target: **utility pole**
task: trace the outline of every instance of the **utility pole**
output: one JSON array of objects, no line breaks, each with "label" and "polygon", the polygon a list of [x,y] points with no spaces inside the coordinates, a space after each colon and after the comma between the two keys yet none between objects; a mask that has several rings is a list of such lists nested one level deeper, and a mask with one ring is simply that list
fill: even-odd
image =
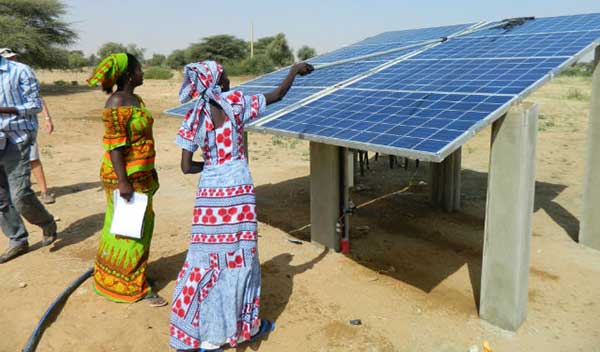
[{"label": "utility pole", "polygon": [[250,35],[250,57],[253,58],[254,56],[254,33],[253,22],[251,22]]}]

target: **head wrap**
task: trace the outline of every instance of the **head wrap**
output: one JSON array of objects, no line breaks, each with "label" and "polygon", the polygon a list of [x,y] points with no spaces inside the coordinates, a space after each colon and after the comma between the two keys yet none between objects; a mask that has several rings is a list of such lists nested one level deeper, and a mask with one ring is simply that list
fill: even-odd
[{"label": "head wrap", "polygon": [[198,98],[194,105],[186,114],[178,133],[176,142],[184,148],[191,151],[195,151],[199,146],[203,146],[206,135],[207,128],[213,126],[210,112],[209,101],[212,100],[219,104],[229,116],[233,116],[231,104],[230,106],[221,95],[221,87],[217,84],[221,77],[223,71],[223,67],[215,61],[204,61],[202,62],[189,64],[184,67],[183,82],[179,94],[179,99],[182,104],[187,102],[194,98]]},{"label": "head wrap", "polygon": [[112,54],[102,60],[95,70],[93,74],[87,81],[89,86],[93,87],[100,83],[104,89],[108,89],[114,86],[121,75],[126,71],[128,64],[128,58],[126,53],[115,53],[117,54]]}]

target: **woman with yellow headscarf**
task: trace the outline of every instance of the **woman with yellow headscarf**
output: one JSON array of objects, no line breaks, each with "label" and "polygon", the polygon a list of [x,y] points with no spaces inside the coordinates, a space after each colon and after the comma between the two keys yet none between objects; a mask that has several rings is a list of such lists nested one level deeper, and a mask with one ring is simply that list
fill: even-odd
[{"label": "woman with yellow headscarf", "polygon": [[[110,55],[101,62],[88,82],[91,87],[101,84],[103,90],[110,95],[105,105],[102,117],[105,130],[103,138],[104,155],[101,166],[100,175],[106,193],[107,205],[105,220],[94,268],[94,288],[97,293],[113,301],[131,303],[146,298],[151,306],[164,306],[168,302],[153,292],[146,278],[146,273],[149,250],[154,224],[154,213],[152,209],[152,198],[159,186],[157,174],[154,167],[155,151],[152,131],[153,119],[141,98],[134,93],[135,88],[143,84],[143,72],[139,61],[131,54],[120,53]],[[114,210],[113,193],[117,189],[121,197],[128,201],[132,198],[134,192],[146,194],[148,198],[148,204],[145,215],[140,239],[129,238],[110,232]],[[115,84],[117,88],[113,94]]]}]

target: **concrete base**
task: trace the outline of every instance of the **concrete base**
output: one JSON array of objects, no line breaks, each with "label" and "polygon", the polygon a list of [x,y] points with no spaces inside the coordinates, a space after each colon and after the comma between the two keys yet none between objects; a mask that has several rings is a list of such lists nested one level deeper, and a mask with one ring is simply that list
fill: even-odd
[{"label": "concrete base", "polygon": [[489,171],[482,270],[480,313],[481,318],[504,329],[516,331],[527,317],[528,286],[531,236],[535,181],[535,157],[538,109],[537,105],[529,104],[521,104],[493,124]]},{"label": "concrete base", "polygon": [[339,236],[336,232],[336,224],[340,214],[340,152],[340,148],[335,146],[313,142],[310,142],[310,158],[311,186],[310,201],[311,223],[311,241],[324,245],[325,247],[339,251],[340,247],[340,240]]},{"label": "concrete base", "polygon": [[245,149],[247,161],[249,164],[250,159],[249,152],[248,135],[248,132],[244,132],[243,135],[243,141]]},{"label": "concrete base", "polygon": [[595,249],[600,250],[600,218],[599,214],[600,204],[600,48],[596,48],[596,52],[595,69],[592,82],[591,106],[588,125],[588,146],[586,167],[584,185],[582,215],[579,237],[579,243]]},{"label": "concrete base", "polygon": [[458,149],[444,160],[440,163],[430,163],[430,200],[433,204],[442,208],[447,212],[451,212],[460,210],[461,202],[461,149]]}]

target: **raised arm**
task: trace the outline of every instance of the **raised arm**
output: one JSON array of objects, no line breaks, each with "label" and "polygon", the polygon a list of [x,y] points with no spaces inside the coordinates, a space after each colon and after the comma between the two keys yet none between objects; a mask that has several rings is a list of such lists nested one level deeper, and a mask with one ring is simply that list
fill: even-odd
[{"label": "raised arm", "polygon": [[290,69],[286,77],[277,88],[272,91],[268,93],[264,94],[267,105],[274,103],[281,100],[287,93],[292,85],[297,75],[303,76],[309,74],[314,71],[314,67],[307,63],[302,62],[293,65]]}]

